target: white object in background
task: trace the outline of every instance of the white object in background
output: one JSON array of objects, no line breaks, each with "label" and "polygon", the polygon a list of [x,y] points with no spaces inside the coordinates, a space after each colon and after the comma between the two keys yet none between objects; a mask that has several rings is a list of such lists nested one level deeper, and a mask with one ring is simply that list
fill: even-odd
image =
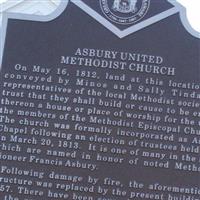
[{"label": "white object in background", "polygon": [[[3,0],[5,2],[1,3],[2,0],[1,0],[0,1],[0,19],[2,18],[2,13],[5,12],[11,12],[27,14],[46,15],[47,15],[53,12],[57,7],[60,2],[60,0]],[[0,26],[1,26],[2,20],[0,20]]]},{"label": "white object in background", "polygon": [[197,31],[200,32],[200,11],[199,13],[200,5],[200,0],[176,0],[180,3],[185,7],[186,7],[187,11],[187,16],[188,20],[193,28]]},{"label": "white object in background", "polygon": [[[1,51],[2,47],[2,34],[1,30],[2,20],[2,16],[4,12],[9,12],[26,14],[45,15],[47,15],[53,12],[58,6],[60,2],[60,0],[0,0],[0,51]],[[0,52],[0,58],[1,56],[1,54],[2,52]]]}]

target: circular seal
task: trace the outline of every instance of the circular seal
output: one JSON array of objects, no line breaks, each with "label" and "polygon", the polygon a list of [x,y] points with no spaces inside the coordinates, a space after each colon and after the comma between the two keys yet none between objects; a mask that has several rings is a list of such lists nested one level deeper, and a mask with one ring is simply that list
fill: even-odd
[{"label": "circular seal", "polygon": [[112,21],[119,24],[126,25],[135,23],[142,19],[146,14],[149,8],[150,4],[150,0],[100,0],[100,3],[101,9],[105,16]]}]

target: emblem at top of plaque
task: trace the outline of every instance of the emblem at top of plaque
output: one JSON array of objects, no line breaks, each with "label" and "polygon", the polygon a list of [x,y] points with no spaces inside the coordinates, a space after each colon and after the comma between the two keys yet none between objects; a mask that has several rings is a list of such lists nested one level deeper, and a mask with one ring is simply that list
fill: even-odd
[{"label": "emblem at top of plaque", "polygon": [[135,13],[137,11],[137,7],[136,6],[137,0],[114,0],[113,6],[113,10],[116,11],[123,13],[131,13],[131,12]]},{"label": "emblem at top of plaque", "polygon": [[118,24],[126,25],[135,23],[141,20],[147,13],[149,9],[150,4],[150,0],[139,0],[141,1],[135,0],[100,0],[101,8],[102,11],[107,18],[113,22],[117,23]]}]

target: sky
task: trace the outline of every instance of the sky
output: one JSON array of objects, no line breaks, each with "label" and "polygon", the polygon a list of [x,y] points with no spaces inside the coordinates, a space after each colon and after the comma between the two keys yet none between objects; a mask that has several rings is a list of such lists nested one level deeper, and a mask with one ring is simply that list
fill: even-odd
[{"label": "sky", "polygon": [[[187,13],[188,19],[192,27],[196,30],[200,32],[200,20],[197,19],[200,19],[200,11],[199,13],[200,7],[200,0],[176,0],[187,8]],[[7,1],[16,1],[14,0],[0,0],[0,3]]]},{"label": "sky", "polygon": [[200,7],[200,0],[178,0],[178,2],[185,6],[187,10],[187,16],[190,23],[192,27],[196,30],[200,32],[200,11],[199,13]]}]

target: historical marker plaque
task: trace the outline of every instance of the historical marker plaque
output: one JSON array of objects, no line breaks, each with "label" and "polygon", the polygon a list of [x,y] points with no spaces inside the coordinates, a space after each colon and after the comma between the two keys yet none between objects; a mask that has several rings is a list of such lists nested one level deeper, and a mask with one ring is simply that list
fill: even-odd
[{"label": "historical marker plaque", "polygon": [[0,142],[0,199],[7,200],[55,200],[59,199],[80,200],[143,200],[147,199],[160,200],[200,200],[200,159],[200,114],[199,110],[200,102],[200,63],[199,34],[193,31],[186,22],[184,9],[175,1],[157,0],[72,0],[62,2],[58,10],[50,17],[39,17],[13,14],[5,16],[4,27],[4,49],[1,72]]}]

